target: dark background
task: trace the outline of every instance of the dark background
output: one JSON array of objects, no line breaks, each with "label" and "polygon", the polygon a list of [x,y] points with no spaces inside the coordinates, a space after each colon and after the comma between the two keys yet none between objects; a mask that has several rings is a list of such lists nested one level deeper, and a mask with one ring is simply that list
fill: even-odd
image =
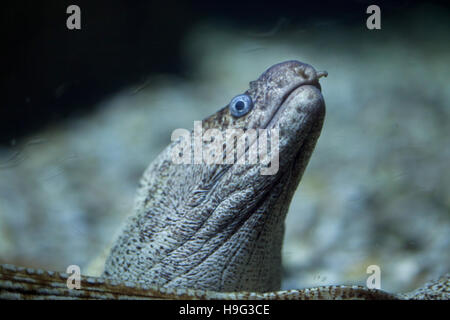
[{"label": "dark background", "polygon": [[[297,1],[285,4],[280,3],[216,1],[189,4],[171,1],[156,3],[141,1],[19,1],[2,4],[1,19],[2,40],[1,77],[2,102],[0,106],[0,145],[10,145],[22,137],[48,125],[80,113],[92,111],[99,100],[131,83],[138,83],[154,72],[175,73],[182,77],[188,75],[190,70],[180,55],[180,45],[184,36],[193,25],[204,19],[215,20],[239,26],[251,27],[262,32],[268,32],[279,23],[302,25],[320,24],[330,19],[337,20],[342,24],[366,24],[360,20],[366,18],[365,9],[372,3],[382,6],[382,18],[384,24],[394,19],[397,14],[416,6],[422,1],[351,1]],[[71,31],[66,28],[66,8],[72,4],[80,5],[82,29]]]}]

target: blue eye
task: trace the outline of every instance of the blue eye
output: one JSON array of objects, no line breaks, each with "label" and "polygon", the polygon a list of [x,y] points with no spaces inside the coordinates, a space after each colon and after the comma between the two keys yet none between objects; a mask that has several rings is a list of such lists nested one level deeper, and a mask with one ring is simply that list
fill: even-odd
[{"label": "blue eye", "polygon": [[232,99],[229,105],[229,107],[231,114],[235,117],[240,117],[248,113],[253,107],[253,102],[250,96],[245,94],[244,94],[236,96]]}]

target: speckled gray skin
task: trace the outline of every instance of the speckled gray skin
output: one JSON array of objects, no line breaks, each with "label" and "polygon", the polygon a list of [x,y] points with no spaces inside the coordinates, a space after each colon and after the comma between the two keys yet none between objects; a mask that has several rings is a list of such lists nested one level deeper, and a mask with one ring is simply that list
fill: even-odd
[{"label": "speckled gray skin", "polygon": [[203,128],[280,128],[280,169],[276,175],[260,175],[261,164],[241,166],[174,165],[170,160],[171,151],[178,142],[171,144],[149,167],[144,175],[136,204],[136,212],[117,241],[107,261],[103,278],[81,276],[81,289],[71,289],[67,287],[68,274],[44,270],[37,270],[9,265],[0,265],[0,299],[382,299],[450,299],[450,273],[430,282],[414,291],[404,294],[393,294],[380,290],[357,286],[326,286],[296,290],[279,291],[282,241],[284,219],[293,193],[307,164],[321,130],[325,110],[318,80],[324,73],[317,74],[311,66],[294,61],[289,61],[272,67],[256,81],[251,83],[248,92],[256,103],[254,109],[243,118],[233,119],[226,107],[203,121]]},{"label": "speckled gray skin", "polygon": [[[262,163],[241,165],[174,164],[171,160],[172,150],[180,141],[173,142],[150,165],[144,174],[138,194],[134,213],[123,232],[115,243],[105,264],[104,276],[114,278],[173,288],[188,288],[219,291],[251,291],[262,292],[279,290],[281,279],[281,251],[284,232],[284,221],[289,205],[320,134],[325,114],[325,106],[318,81],[326,73],[318,73],[309,65],[296,61],[288,61],[273,66],[261,75],[258,80],[251,82],[246,94],[250,95],[254,103],[253,109],[243,117],[233,118],[227,106],[202,121],[203,130],[214,128],[222,130],[233,128],[248,129],[267,128],[279,128],[279,171],[273,175],[260,175]],[[209,146],[205,141],[203,147],[208,151]]]}]

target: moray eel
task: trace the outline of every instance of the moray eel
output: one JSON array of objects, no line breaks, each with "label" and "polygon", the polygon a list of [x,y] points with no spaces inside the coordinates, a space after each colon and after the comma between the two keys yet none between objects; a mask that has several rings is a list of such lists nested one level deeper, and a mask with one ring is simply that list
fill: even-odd
[{"label": "moray eel", "polygon": [[[40,270],[33,270],[7,265],[0,266],[0,297],[7,298],[138,298],[183,299],[190,298],[213,299],[363,299],[448,298],[449,276],[444,277],[408,294],[392,294],[379,290],[355,286],[328,286],[298,290],[280,291],[281,277],[281,251],[283,242],[285,218],[293,195],[300,181],[320,134],[325,116],[325,104],[319,81],[327,72],[318,72],[310,65],[297,61],[288,61],[271,66],[256,80],[251,82],[247,90],[231,99],[227,105],[195,126],[186,138],[178,137],[151,163],[143,175],[136,199],[135,210],[109,253],[102,278],[82,277],[79,290],[67,288],[66,281],[70,280],[69,275]],[[259,153],[269,141],[271,146],[266,158]],[[188,155],[183,163],[178,161],[177,155]],[[233,135],[226,136],[232,128]],[[216,161],[204,161],[203,157]]]},{"label": "moray eel", "polygon": [[[255,291],[262,292],[279,290],[281,282],[281,251],[284,232],[284,221],[289,205],[321,131],[325,113],[325,106],[318,81],[320,75],[309,65],[296,61],[288,61],[271,67],[255,81],[251,82],[248,90],[237,96],[226,106],[202,121],[202,130],[217,129],[224,134],[227,129],[268,129],[279,128],[279,170],[274,174],[263,174],[264,165],[261,161],[251,164],[240,164],[237,160],[232,164],[172,164],[173,149],[178,148],[179,140],[168,146],[148,168],[144,174],[136,203],[136,212],[113,247],[105,266],[104,276],[162,286],[221,291]],[[249,139],[247,149],[238,157],[243,158],[257,143],[256,139]],[[213,147],[203,138],[202,153],[207,154]],[[235,106],[240,104],[244,113],[238,113]],[[223,146],[225,151],[229,143],[224,141]]]}]

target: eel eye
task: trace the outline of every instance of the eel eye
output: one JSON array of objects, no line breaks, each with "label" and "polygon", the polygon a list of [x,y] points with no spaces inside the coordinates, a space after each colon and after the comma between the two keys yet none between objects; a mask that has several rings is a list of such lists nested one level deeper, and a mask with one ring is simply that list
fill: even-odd
[{"label": "eel eye", "polygon": [[246,94],[242,94],[237,96],[232,99],[229,105],[229,107],[231,114],[235,117],[240,117],[248,113],[253,107],[253,102],[250,96]]}]

